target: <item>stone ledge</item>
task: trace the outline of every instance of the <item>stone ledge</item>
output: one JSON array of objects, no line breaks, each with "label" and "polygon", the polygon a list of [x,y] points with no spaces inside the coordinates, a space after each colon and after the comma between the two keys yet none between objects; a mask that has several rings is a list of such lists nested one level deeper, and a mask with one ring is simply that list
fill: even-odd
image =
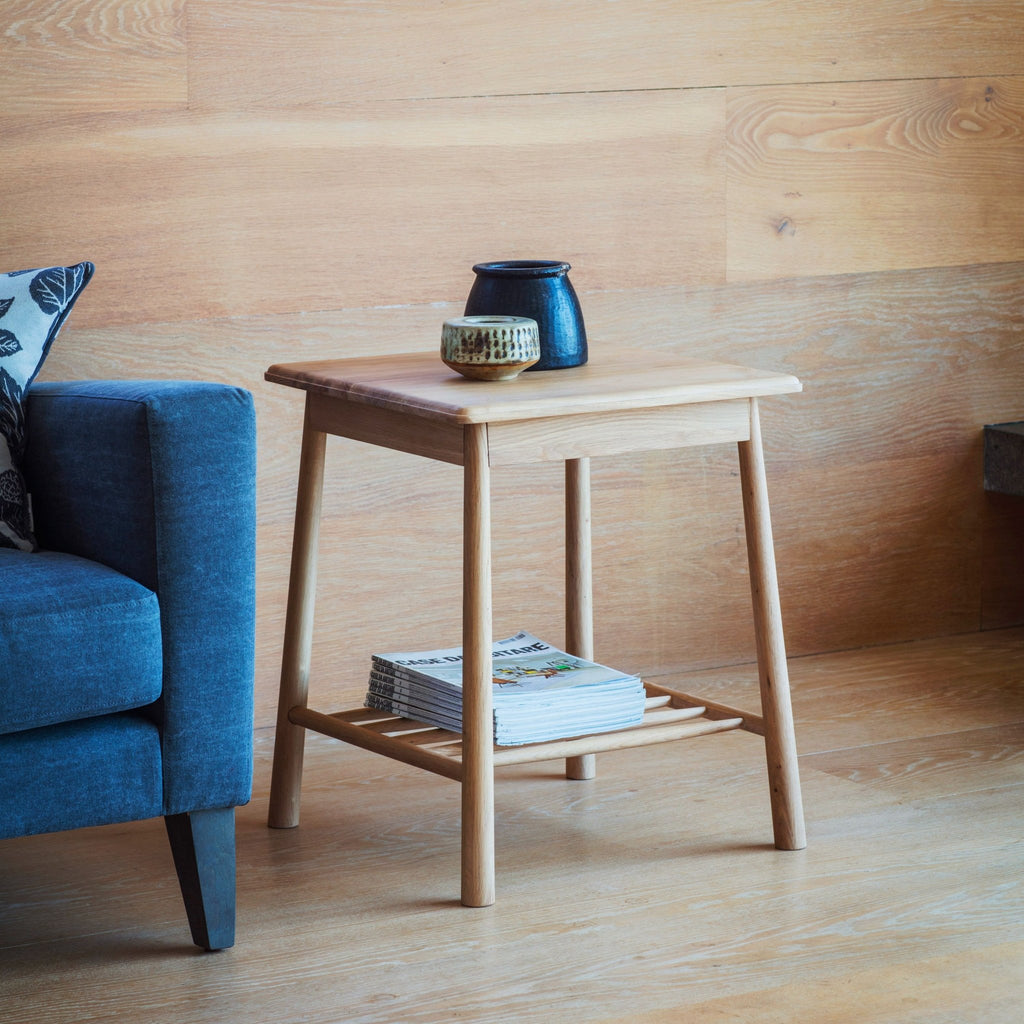
[{"label": "stone ledge", "polygon": [[1024,422],[1011,422],[984,426],[984,486],[987,491],[1024,497]]}]

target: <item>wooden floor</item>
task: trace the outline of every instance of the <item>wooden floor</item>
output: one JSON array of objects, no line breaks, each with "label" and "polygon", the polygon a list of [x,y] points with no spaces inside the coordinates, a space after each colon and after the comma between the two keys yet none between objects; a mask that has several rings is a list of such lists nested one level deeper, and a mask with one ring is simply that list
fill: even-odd
[{"label": "wooden floor", "polygon": [[[782,1022],[901,1024],[1020,1024],[1024,994],[1024,630],[1017,629],[795,660],[791,665],[810,846],[798,854],[772,850],[760,741],[742,732],[604,756],[593,782],[566,782],[553,764],[502,771],[498,784],[498,904],[473,911],[458,906],[458,786],[318,737],[309,741],[302,825],[293,831],[264,828],[272,735],[257,736],[257,797],[239,813],[239,942],[233,950],[206,956],[191,949],[161,824],[155,821],[0,843],[0,1022],[35,1022],[446,1022]],[[685,687],[741,705],[754,699],[749,672],[716,670],[683,680]]]}]

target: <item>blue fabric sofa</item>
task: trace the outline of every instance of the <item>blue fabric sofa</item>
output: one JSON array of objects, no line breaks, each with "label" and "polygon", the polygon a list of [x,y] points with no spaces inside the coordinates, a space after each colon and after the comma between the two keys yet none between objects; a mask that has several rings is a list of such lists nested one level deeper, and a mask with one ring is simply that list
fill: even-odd
[{"label": "blue fabric sofa", "polygon": [[39,551],[0,548],[0,838],[164,816],[194,942],[207,950],[233,945],[235,913],[235,807],[250,800],[252,774],[255,518],[255,414],[249,391],[196,381],[35,383],[27,397],[25,470]]}]

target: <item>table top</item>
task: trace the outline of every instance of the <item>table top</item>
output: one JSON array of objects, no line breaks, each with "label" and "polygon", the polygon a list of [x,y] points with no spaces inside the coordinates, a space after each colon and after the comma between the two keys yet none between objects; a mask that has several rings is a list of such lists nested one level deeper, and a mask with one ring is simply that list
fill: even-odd
[{"label": "table top", "polygon": [[417,353],[272,365],[264,375],[267,381],[336,397],[340,401],[373,406],[415,416],[461,424],[509,422],[581,413],[650,408],[794,393],[803,389],[799,380],[791,375],[730,364],[689,359],[674,353],[623,347],[594,348],[586,366],[546,371],[528,371],[511,381],[470,381],[448,368],[436,353]]}]

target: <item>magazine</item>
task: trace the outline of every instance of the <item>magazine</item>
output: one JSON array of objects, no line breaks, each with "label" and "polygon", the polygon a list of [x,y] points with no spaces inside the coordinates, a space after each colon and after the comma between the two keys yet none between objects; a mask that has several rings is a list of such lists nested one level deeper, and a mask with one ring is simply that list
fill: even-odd
[{"label": "magazine", "polygon": [[[517,745],[624,728],[642,720],[646,693],[640,678],[563,651],[523,630],[492,645],[494,741],[500,745]],[[461,731],[462,683],[462,648],[373,654],[366,705],[453,731]]]}]

